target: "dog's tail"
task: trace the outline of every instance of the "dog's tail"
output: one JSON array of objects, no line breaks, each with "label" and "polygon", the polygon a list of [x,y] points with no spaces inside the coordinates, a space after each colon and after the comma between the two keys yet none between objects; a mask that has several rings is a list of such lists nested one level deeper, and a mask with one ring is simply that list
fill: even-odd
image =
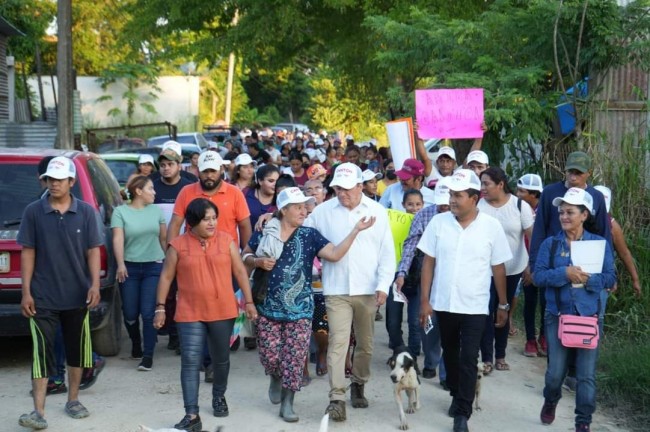
[{"label": "dog's tail", "polygon": [[326,432],[328,431],[329,413],[326,413],[323,417],[320,423],[320,425],[319,432]]}]

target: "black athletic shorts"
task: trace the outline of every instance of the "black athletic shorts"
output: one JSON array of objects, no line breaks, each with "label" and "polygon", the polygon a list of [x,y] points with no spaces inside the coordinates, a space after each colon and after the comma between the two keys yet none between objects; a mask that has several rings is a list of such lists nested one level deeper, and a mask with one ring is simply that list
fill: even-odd
[{"label": "black athletic shorts", "polygon": [[88,368],[93,366],[92,355],[92,348],[89,319],[89,313],[86,307],[76,309],[60,311],[45,309],[36,307],[36,314],[29,319],[33,345],[32,372],[32,379],[46,378],[57,374],[57,367],[55,355],[55,342],[57,327],[61,324],[65,348],[67,365],[71,367],[81,367]]}]

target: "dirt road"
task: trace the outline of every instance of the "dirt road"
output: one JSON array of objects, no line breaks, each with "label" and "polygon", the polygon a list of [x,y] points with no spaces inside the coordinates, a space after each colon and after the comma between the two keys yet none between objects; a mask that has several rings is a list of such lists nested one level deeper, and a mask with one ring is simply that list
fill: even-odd
[{"label": "dirt road", "polygon": [[[63,410],[67,395],[54,395],[47,398],[46,417],[50,425],[47,430],[53,432],[87,431],[108,432],[132,432],[141,424],[157,428],[170,427],[184,415],[179,375],[181,358],[166,349],[167,337],[160,337],[152,372],[136,371],[137,361],[128,359],[129,347],[125,340],[121,356],[108,358],[106,368],[95,385],[81,393],[81,400],[91,412],[91,416],[82,420],[68,419]],[[257,351],[247,351],[242,348],[232,355],[229,388],[226,396],[230,407],[230,416],[224,419],[212,417],[210,384],[201,383],[200,401],[204,430],[214,431],[219,424],[224,426],[223,432],[267,432],[316,431],[327,403],[328,384],[327,377],[316,377],[313,363],[310,367],[313,382],[297,394],[295,408],[301,420],[294,424],[285,423],[278,415],[278,406],[271,405],[267,396],[268,383],[258,359]],[[511,372],[495,371],[483,380],[482,411],[474,414],[469,423],[471,432],[550,431],[573,431],[574,395],[570,394],[560,401],[555,422],[552,426],[541,426],[538,413],[541,407],[545,359],[532,359],[521,356],[522,339],[511,339],[508,354]],[[330,431],[360,432],[365,431],[398,431],[398,411],[392,395],[392,386],[385,363],[390,354],[384,322],[377,322],[371,381],[365,389],[371,406],[367,409],[352,409],[348,403],[348,420],[343,423],[330,423]],[[30,343],[28,339],[6,339],[0,339],[0,432],[27,431],[16,423],[20,414],[31,411],[29,372]],[[411,431],[451,431],[453,421],[446,414],[450,401],[449,395],[440,388],[438,380],[422,380],[421,396],[422,410],[408,416]],[[593,432],[624,431],[611,419],[597,411],[592,427]]]}]

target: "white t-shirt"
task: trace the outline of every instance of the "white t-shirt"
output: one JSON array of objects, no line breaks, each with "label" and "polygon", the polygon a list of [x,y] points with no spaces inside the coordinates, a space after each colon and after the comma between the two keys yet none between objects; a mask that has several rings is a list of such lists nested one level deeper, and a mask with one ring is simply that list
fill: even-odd
[{"label": "white t-shirt", "polygon": [[433,216],[426,228],[417,246],[422,252],[436,259],[430,297],[430,304],[435,311],[467,314],[488,315],[492,272],[492,266],[504,263],[512,258],[502,226],[495,218],[479,212],[475,220],[464,229],[450,211]]},{"label": "white t-shirt", "polygon": [[[438,170],[434,162],[433,161],[432,165],[432,169],[430,174],[425,180],[423,184],[426,186],[433,180],[439,181],[437,180],[439,180],[443,177]],[[461,166],[456,166],[450,175],[451,176],[452,175],[460,169],[463,167]]]},{"label": "white t-shirt", "polygon": [[504,205],[500,207],[493,207],[483,198],[479,201],[478,206],[479,211],[494,217],[500,222],[505,232],[513,257],[511,260],[505,263],[506,275],[515,275],[521,273],[525,269],[528,262],[528,253],[526,249],[524,238],[524,231],[534,225],[534,214],[532,208],[525,201],[521,200],[521,212],[516,205],[519,199],[515,195],[511,194],[508,202]]},{"label": "white t-shirt", "polygon": [[[385,207],[401,211],[406,211],[402,204],[404,192],[402,185],[398,182],[387,187],[384,192],[379,202]],[[424,186],[419,189],[423,196],[424,203],[423,208],[434,204],[434,192],[430,189]]]}]

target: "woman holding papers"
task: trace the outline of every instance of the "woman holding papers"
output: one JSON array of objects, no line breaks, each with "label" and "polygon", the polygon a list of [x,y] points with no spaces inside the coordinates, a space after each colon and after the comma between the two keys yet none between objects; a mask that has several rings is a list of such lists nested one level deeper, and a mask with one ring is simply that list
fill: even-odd
[{"label": "woman holding papers", "polygon": [[[542,424],[551,424],[555,418],[556,406],[561,397],[561,386],[567,371],[567,360],[569,349],[563,346],[558,336],[559,315],[597,316],[601,307],[600,292],[613,286],[616,281],[613,255],[609,244],[601,237],[589,232],[593,219],[592,215],[593,199],[589,193],[579,188],[570,188],[564,196],[553,199],[553,205],[558,207],[562,231],[555,236],[547,238],[540,246],[533,277],[535,285],[545,289],[546,301],[545,327],[548,346],[548,365],[545,377],[544,402],[540,416]],[[589,431],[596,400],[595,373],[598,350],[598,349],[575,348],[577,386],[576,396],[575,421],[576,431]],[[587,263],[591,266],[600,267],[600,271],[595,270],[585,271],[576,263]],[[586,246],[577,242],[593,242],[586,248],[580,247],[580,253],[576,246]]]}]

